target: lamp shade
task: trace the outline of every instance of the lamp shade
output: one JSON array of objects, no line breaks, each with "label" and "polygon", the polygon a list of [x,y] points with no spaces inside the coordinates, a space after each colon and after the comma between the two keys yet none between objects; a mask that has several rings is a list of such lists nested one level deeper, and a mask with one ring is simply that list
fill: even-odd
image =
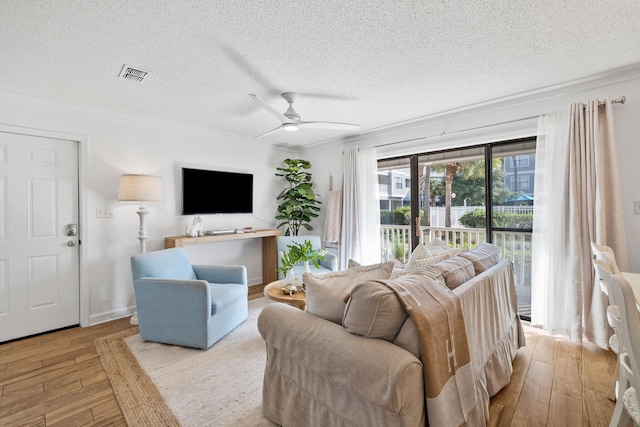
[{"label": "lamp shade", "polygon": [[162,177],[140,174],[122,174],[120,180],[120,184],[118,194],[118,201],[145,202],[163,202]]}]

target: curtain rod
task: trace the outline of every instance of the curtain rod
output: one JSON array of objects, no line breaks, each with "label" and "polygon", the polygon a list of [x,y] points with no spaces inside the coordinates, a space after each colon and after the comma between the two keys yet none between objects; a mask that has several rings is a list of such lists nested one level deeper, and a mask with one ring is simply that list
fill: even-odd
[{"label": "curtain rod", "polygon": [[[496,126],[518,122],[528,120],[540,117],[537,115],[523,118],[502,122],[465,129],[449,132],[443,130],[440,134],[422,137],[399,141],[382,144],[375,146],[376,148],[405,143],[421,140],[425,140],[439,137],[472,131],[486,128]],[[610,102],[615,103],[625,104],[626,100],[626,96],[622,96],[619,98],[614,99]],[[599,105],[604,105],[604,101],[602,102],[599,101]]]},{"label": "curtain rod", "polygon": [[[611,100],[611,103],[614,104],[616,103],[625,104],[626,100],[626,96],[621,96],[621,97],[614,99]],[[605,101],[598,101],[598,105],[604,105],[605,103]]]},{"label": "curtain rod", "polygon": [[481,129],[491,127],[523,121],[540,117],[536,115],[523,118],[481,126],[465,129],[449,132],[443,131],[439,134],[399,141],[378,145],[374,147],[381,147],[410,142],[421,140],[425,140],[439,137],[472,131]]}]

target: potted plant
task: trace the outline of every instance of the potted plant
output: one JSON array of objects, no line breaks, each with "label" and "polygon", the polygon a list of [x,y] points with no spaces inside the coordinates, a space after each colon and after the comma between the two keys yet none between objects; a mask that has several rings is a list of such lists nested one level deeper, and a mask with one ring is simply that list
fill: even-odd
[{"label": "potted plant", "polygon": [[314,230],[310,223],[311,219],[319,216],[317,212],[321,209],[316,205],[321,203],[313,190],[312,174],[307,170],[311,168],[311,162],[301,159],[286,159],[282,162],[287,166],[275,168],[282,173],[276,173],[276,176],[281,176],[287,181],[288,185],[276,198],[282,201],[278,208],[278,213],[274,219],[281,221],[277,227],[286,227],[285,232],[286,236],[292,235],[297,236],[301,227],[307,230]]},{"label": "potted plant", "polygon": [[312,241],[308,239],[303,242],[304,243],[293,242],[289,245],[287,245],[288,251],[284,252],[280,259],[282,266],[277,270],[285,275],[285,285],[287,293],[298,291],[293,274],[293,267],[301,262],[305,262],[305,267],[306,271],[311,271],[307,263],[312,262],[316,268],[319,268],[319,260],[325,260],[326,249],[315,250],[312,245]]}]

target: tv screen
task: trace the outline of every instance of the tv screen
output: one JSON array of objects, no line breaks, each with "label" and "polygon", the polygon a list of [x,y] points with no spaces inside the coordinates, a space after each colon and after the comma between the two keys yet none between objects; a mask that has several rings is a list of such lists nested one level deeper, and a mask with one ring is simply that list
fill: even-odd
[{"label": "tv screen", "polygon": [[186,168],[182,168],[182,215],[204,214],[253,213],[253,174]]}]

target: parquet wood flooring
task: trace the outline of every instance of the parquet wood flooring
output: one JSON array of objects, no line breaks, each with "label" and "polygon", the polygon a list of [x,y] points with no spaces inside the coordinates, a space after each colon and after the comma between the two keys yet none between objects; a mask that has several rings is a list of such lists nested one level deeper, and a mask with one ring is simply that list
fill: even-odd
[{"label": "parquet wood flooring", "polygon": [[[125,422],[93,343],[94,339],[135,327],[129,324],[129,317],[86,328],[72,328],[8,343],[0,344],[0,426],[72,426],[126,426]],[[514,371],[511,382],[491,399],[489,426],[607,426],[615,405],[606,397],[615,366],[615,355],[586,342],[579,344],[541,333],[532,328],[527,328],[527,346],[520,349],[514,363]],[[256,292],[251,298],[259,297],[261,293]]]}]

